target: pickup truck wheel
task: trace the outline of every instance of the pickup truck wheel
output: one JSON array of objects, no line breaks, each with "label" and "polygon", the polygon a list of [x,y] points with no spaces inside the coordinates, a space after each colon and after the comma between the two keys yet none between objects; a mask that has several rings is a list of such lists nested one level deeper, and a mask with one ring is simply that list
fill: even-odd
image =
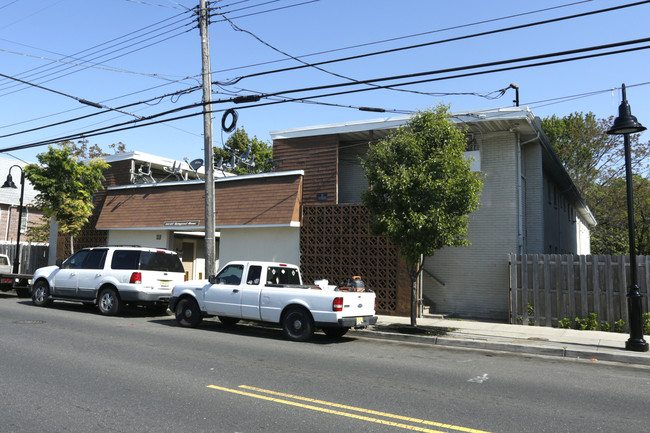
[{"label": "pickup truck wheel", "polygon": [[240,320],[240,319],[224,316],[218,316],[219,319],[222,324],[227,327],[236,325]]},{"label": "pickup truck wheel", "polygon": [[284,315],[282,322],[283,329],[286,335],[290,340],[297,341],[305,341],[311,338],[313,334],[313,321],[311,315],[305,309],[298,307],[291,307]]},{"label": "pickup truck wheel", "polygon": [[187,298],[179,300],[175,310],[175,316],[177,321],[181,326],[194,328],[200,324],[203,318],[199,307],[196,301],[192,299]]},{"label": "pickup truck wheel", "polygon": [[321,329],[323,330],[323,331],[328,337],[335,338],[339,338],[346,334],[350,328],[348,327],[325,327]]},{"label": "pickup truck wheel", "polygon": [[32,300],[35,305],[42,307],[46,307],[52,303],[52,301],[50,298],[50,290],[49,285],[46,281],[38,280],[34,285],[32,296]]},{"label": "pickup truck wheel", "polygon": [[100,313],[104,315],[111,316],[118,314],[122,307],[122,302],[119,297],[115,289],[111,288],[105,288],[100,290],[98,300],[98,308]]}]

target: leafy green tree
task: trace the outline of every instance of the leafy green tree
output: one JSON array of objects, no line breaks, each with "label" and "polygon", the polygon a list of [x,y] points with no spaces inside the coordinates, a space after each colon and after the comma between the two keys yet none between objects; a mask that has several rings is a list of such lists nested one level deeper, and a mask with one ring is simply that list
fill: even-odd
[{"label": "leafy green tree", "polygon": [[48,152],[36,155],[40,164],[30,164],[24,167],[25,175],[38,192],[35,203],[47,217],[55,217],[59,224],[59,232],[75,237],[92,214],[93,206],[93,195],[101,188],[104,178],[102,171],[110,166],[100,159],[95,159],[84,162],[75,160],[72,155],[74,150],[70,144],[61,143],[58,148],[49,147]]},{"label": "leafy green tree", "polygon": [[[598,202],[604,204],[596,209],[598,217],[598,225],[592,230],[591,243],[592,250],[596,254],[629,254],[629,234],[627,212],[627,184],[625,178],[615,178],[609,184],[598,191]],[[639,175],[633,175],[634,214],[635,222],[635,242],[637,254],[642,255],[650,254],[650,180]]]},{"label": "leafy green tree", "polygon": [[272,145],[254,136],[251,140],[243,127],[237,129],[228,139],[222,148],[215,148],[214,153],[215,165],[221,160],[225,163],[229,163],[233,155],[240,157],[250,148],[250,155],[254,155],[254,167],[247,167],[243,164],[239,164],[236,169],[231,171],[237,174],[262,173],[272,171]]},{"label": "leafy green tree", "polygon": [[[613,118],[598,120],[592,112],[586,114],[577,112],[565,117],[552,116],[542,120],[543,130],[583,198],[590,208],[598,224],[591,232],[592,253],[597,254],[625,254],[629,253],[628,236],[623,137],[619,135],[609,135],[605,133],[613,123]],[[638,134],[632,134],[630,138],[633,171],[638,173],[647,171],[650,152],[650,142],[640,142]],[[639,239],[639,232],[650,232],[650,219],[635,215],[636,235]],[[650,250],[643,250],[648,243],[639,243],[636,248],[640,254],[649,254]],[[635,198],[635,203],[640,203],[645,191],[639,188],[639,199]],[[639,182],[635,176],[635,185]]]},{"label": "leafy green tree", "polygon": [[432,256],[437,250],[447,246],[467,246],[469,214],[478,208],[482,181],[479,175],[470,171],[470,161],[464,157],[466,142],[464,133],[449,118],[448,107],[442,105],[413,115],[408,123],[377,144],[370,147],[363,167],[370,189],[361,196],[371,215],[371,231],[377,235],[384,235],[399,248],[406,262],[411,282],[411,325],[416,327],[416,281],[422,269],[423,256]]}]

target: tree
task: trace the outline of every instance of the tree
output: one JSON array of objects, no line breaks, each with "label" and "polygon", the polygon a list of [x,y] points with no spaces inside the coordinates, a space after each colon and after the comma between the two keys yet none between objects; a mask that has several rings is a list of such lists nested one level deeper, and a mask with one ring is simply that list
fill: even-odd
[{"label": "tree", "polygon": [[93,195],[101,188],[104,178],[102,171],[110,166],[102,160],[94,159],[87,162],[76,161],[72,156],[73,148],[69,143],[60,143],[58,148],[49,147],[48,152],[36,155],[40,164],[30,164],[24,167],[25,175],[37,191],[36,204],[47,217],[55,217],[59,224],[59,232],[75,237],[92,214],[93,204]]},{"label": "tree", "polygon": [[[605,187],[599,189],[597,202],[603,204],[596,209],[598,224],[592,231],[591,240],[591,247],[595,254],[629,254],[629,236],[627,210],[627,187],[626,178],[615,178]],[[638,256],[650,254],[650,180],[639,175],[633,175],[634,216],[635,222],[635,243]]]},{"label": "tree", "polygon": [[[591,232],[592,253],[597,254],[624,254],[629,253],[625,180],[624,149],[621,135],[610,135],[606,133],[614,119],[597,119],[593,113],[582,114],[577,112],[565,117],[552,116],[542,120],[543,130],[583,198],[590,208],[598,224]],[[642,172],[648,169],[647,161],[650,154],[650,143],[641,143],[638,134],[633,134],[630,138],[633,171]],[[636,220],[636,236],[639,237],[639,232],[650,232],[650,218]],[[650,250],[643,250],[644,246],[650,247],[646,242],[637,244],[638,254],[648,254]],[[643,196],[645,191],[641,189],[639,193]],[[635,185],[639,182],[635,177]],[[640,201],[635,198],[635,203]]]},{"label": "tree", "polygon": [[[103,151],[97,144],[90,146],[88,144],[88,140],[82,139],[75,143],[71,141],[65,141],[58,144],[58,148],[66,147],[70,152],[70,157],[79,160],[85,160],[99,158],[110,154]],[[30,223],[27,229],[27,237],[33,241],[40,242],[48,242],[50,234],[50,219],[47,217],[42,217],[39,223]],[[116,154],[126,152],[126,144],[119,142],[107,146]]]},{"label": "tree", "polygon": [[470,161],[464,157],[466,142],[464,133],[449,119],[448,107],[442,105],[414,115],[405,126],[399,128],[385,139],[370,147],[366,160],[362,164],[370,189],[362,195],[363,202],[371,214],[371,233],[378,235],[384,235],[399,248],[406,263],[411,282],[411,325],[416,326],[417,295],[416,282],[422,268],[423,256],[431,256],[437,250],[447,246],[467,246],[469,214],[478,208],[482,181],[478,174],[470,171]]},{"label": "tree", "polygon": [[216,163],[223,158],[223,163],[229,163],[233,155],[240,157],[250,148],[250,154],[254,156],[255,166],[249,169],[243,165],[239,165],[232,171],[237,174],[262,173],[272,171],[272,146],[268,143],[258,139],[255,135],[251,140],[243,127],[237,129],[228,139],[222,148],[215,148],[214,153],[214,158]]}]

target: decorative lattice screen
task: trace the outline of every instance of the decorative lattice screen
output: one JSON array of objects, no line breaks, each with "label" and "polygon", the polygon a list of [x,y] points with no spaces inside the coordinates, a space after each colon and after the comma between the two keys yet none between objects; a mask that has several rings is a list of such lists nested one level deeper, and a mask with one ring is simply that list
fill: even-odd
[{"label": "decorative lattice screen", "polygon": [[366,286],[377,293],[377,311],[381,313],[394,313],[398,308],[398,289],[400,274],[400,261],[397,248],[389,243],[386,238],[371,235],[368,230],[369,215],[367,209],[360,205],[304,205],[300,239],[301,267],[304,280],[309,281],[328,279],[331,284],[337,284],[357,275],[361,276]]}]

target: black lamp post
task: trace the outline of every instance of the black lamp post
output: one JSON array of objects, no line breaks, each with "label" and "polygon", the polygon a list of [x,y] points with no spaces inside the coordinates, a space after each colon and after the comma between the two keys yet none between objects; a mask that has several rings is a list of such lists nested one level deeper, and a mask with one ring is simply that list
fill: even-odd
[{"label": "black lamp post", "polygon": [[21,182],[20,180],[21,187],[19,205],[18,224],[18,228],[16,244],[16,249],[13,264],[13,273],[17,274],[19,269],[20,247],[21,226],[22,218],[23,206],[24,188],[25,178],[23,169],[19,165],[14,165],[9,168],[9,173],[5,182],[2,186],[2,188],[12,188],[16,189],[17,187],[12,178],[11,174],[11,170],[16,167],[20,170],[21,174]]},{"label": "black lamp post", "polygon": [[641,132],[647,129],[638,122],[635,116],[631,115],[631,110],[626,98],[625,84],[622,84],[622,101],[619,107],[619,114],[611,128],[607,132],[608,134],[623,135],[624,143],[627,195],[628,221],[630,255],[631,283],[627,296],[628,302],[628,312],[630,324],[630,337],[626,343],[626,349],[636,351],[644,352],[649,350],[649,345],[643,338],[642,315],[642,296],[639,289],[637,277],[636,249],[635,244],[633,198],[630,142],[629,134]]}]

